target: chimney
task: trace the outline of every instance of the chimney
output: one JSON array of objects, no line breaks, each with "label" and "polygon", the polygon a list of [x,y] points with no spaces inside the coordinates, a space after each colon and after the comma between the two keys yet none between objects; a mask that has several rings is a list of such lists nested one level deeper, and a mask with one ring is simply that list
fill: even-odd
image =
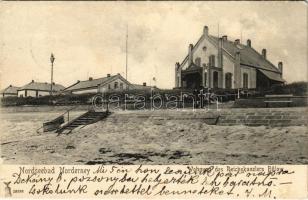
[{"label": "chimney", "polygon": [[208,30],[209,32],[208,26],[204,26],[203,30],[203,34],[206,35],[208,35]]},{"label": "chimney", "polygon": [[91,77],[89,77],[89,81],[92,81],[94,79]]},{"label": "chimney", "polygon": [[239,45],[240,43],[240,39],[236,39],[234,42],[235,45]]},{"label": "chimney", "polygon": [[278,64],[278,68],[281,73],[281,77],[283,73],[283,62],[280,61]]},{"label": "chimney", "polygon": [[54,85],[55,85],[55,82],[51,83]]},{"label": "chimney", "polygon": [[110,77],[110,74],[107,74],[107,77]]},{"label": "chimney", "polygon": [[189,45],[188,60],[188,66],[190,66],[192,64],[193,60],[193,56],[192,52],[193,48],[193,44],[191,44]]},{"label": "chimney", "polygon": [[32,80],[31,83],[34,83],[34,80]]},{"label": "chimney", "polygon": [[249,38],[247,41],[247,46],[250,47],[251,47],[251,40]]},{"label": "chimney", "polygon": [[146,82],[143,82],[143,86],[146,86]]},{"label": "chimney", "polygon": [[262,55],[266,60],[266,49],[262,49]]},{"label": "chimney", "polygon": [[12,85],[9,85],[9,87],[12,87]]},{"label": "chimney", "polygon": [[176,70],[178,70],[180,66],[179,62],[176,62],[175,66]]},{"label": "chimney", "polygon": [[223,41],[227,41],[227,35],[223,35],[225,36],[222,36]]}]

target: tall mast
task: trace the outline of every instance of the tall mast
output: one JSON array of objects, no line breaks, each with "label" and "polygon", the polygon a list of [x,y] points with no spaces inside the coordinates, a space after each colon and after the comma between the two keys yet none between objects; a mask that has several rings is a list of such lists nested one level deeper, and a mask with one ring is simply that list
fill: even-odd
[{"label": "tall mast", "polygon": [[127,23],[126,30],[126,70],[125,77],[127,81],[128,66],[128,25]]},{"label": "tall mast", "polygon": [[51,54],[50,60],[51,62],[51,80],[50,93],[51,97],[52,96],[53,88],[53,66],[55,58],[52,52]]},{"label": "tall mast", "polygon": [[218,39],[219,37],[219,21],[218,23]]}]

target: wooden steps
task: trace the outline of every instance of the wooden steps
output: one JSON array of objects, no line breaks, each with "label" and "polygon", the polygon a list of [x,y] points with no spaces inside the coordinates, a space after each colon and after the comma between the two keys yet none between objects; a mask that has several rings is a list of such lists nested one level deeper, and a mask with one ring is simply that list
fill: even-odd
[{"label": "wooden steps", "polygon": [[108,112],[101,112],[89,111],[85,113],[71,121],[59,128],[59,129],[55,132],[59,134],[64,133],[68,134],[69,133],[74,129],[80,126],[85,126],[94,123],[103,119],[107,117],[110,113]]}]

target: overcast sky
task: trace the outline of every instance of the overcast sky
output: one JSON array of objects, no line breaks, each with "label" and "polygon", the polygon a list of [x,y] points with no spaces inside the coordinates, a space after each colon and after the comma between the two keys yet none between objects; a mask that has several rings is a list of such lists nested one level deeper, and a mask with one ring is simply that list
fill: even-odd
[{"label": "overcast sky", "polygon": [[289,82],[307,80],[307,5],[303,2],[162,2],[79,2],[1,2],[0,19],[0,39],[1,43],[0,54],[0,87],[4,88],[10,84],[21,86],[29,82],[33,79],[37,81],[50,82],[50,53],[53,52],[55,56],[54,75],[55,82],[68,86],[78,80],[84,80],[90,77],[97,78],[105,76],[108,72],[112,74],[121,73],[125,78],[125,47],[126,27],[128,23],[128,81],[135,83],[150,82],[151,78],[156,77],[158,87],[165,88],[174,88],[174,66],[177,61],[181,62],[187,53],[189,44],[197,41],[202,33],[203,26],[208,25],[210,34],[218,35],[218,22],[220,35],[226,35],[233,40],[242,37],[244,44],[248,38],[252,40],[252,46],[259,52],[266,47],[269,60],[276,66],[279,60],[284,62],[284,78]]}]

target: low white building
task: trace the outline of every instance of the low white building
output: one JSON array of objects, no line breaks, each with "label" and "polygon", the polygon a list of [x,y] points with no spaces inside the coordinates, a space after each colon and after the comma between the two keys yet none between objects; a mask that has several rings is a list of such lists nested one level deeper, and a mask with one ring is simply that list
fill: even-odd
[{"label": "low white building", "polygon": [[[17,93],[18,97],[38,97],[43,96],[50,95],[51,88],[51,84],[50,84],[46,82],[35,82],[33,79],[31,82],[23,86],[17,90]],[[65,87],[61,85],[53,83],[52,90],[53,94],[56,94],[62,91]]]},{"label": "low white building", "polygon": [[18,92],[16,91],[20,88],[15,86],[9,85],[11,86],[9,86],[6,88],[2,90],[1,89],[0,95],[1,93],[1,97],[17,96]]}]

